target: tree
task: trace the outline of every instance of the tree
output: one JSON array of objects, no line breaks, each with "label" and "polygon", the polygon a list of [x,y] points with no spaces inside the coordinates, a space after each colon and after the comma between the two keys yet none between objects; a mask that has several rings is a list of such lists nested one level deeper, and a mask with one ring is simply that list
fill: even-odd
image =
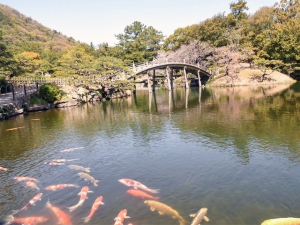
[{"label": "tree", "polygon": [[265,78],[265,76],[272,74],[273,72],[283,65],[282,61],[278,60],[268,60],[260,58],[261,59],[256,59],[254,62],[257,67],[264,73],[261,75],[260,82],[263,82]]},{"label": "tree", "polygon": [[152,26],[148,27],[140,22],[136,21],[130,25],[125,27],[124,34],[115,35],[119,42],[117,45],[121,48],[124,52],[123,58],[125,62],[129,64],[133,61],[138,62],[143,62],[148,60],[152,60],[154,55],[156,54],[161,47],[161,42],[163,41],[163,37],[162,32],[156,30]]},{"label": "tree", "polygon": [[239,1],[235,3],[235,2],[230,3],[230,7],[232,15],[233,15],[236,20],[243,20],[248,18],[247,13],[246,15],[245,10],[246,10],[250,9],[247,6],[247,2],[244,0],[237,0]]},{"label": "tree", "polygon": [[26,75],[31,75],[36,71],[38,70],[42,62],[42,61],[39,54],[34,52],[22,52],[22,53],[15,56],[16,61],[18,62],[22,72]]}]

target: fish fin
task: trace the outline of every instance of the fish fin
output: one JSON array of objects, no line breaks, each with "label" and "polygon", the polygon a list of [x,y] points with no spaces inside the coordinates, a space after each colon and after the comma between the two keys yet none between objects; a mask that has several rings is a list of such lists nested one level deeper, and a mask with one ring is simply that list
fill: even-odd
[{"label": "fish fin", "polygon": [[89,221],[91,217],[87,216],[89,217],[82,218],[84,221],[84,223],[90,222]]},{"label": "fish fin", "polygon": [[207,223],[209,220],[209,218],[205,216],[204,215],[204,219]]},{"label": "fish fin", "polygon": [[164,213],[160,211],[158,211],[160,215],[163,215]]},{"label": "fish fin", "polygon": [[88,191],[88,193],[95,193],[92,191]]},{"label": "fish fin", "polygon": [[125,216],[125,218],[132,218],[129,216]]},{"label": "fish fin", "polygon": [[100,202],[101,205],[104,205],[104,202]]},{"label": "fish fin", "polygon": [[155,194],[158,193],[159,193],[159,189],[144,189],[147,191]]},{"label": "fish fin", "polygon": [[155,207],[150,207],[151,212],[152,211],[155,211]]},{"label": "fish fin", "polygon": [[190,217],[195,217],[197,215],[195,214],[190,214]]},{"label": "fish fin", "polygon": [[12,215],[8,215],[5,220],[7,222],[4,224],[12,224],[10,223],[14,220],[14,216]]},{"label": "fish fin", "polygon": [[74,211],[79,205],[78,204],[70,207],[68,207],[68,208],[70,212]]}]

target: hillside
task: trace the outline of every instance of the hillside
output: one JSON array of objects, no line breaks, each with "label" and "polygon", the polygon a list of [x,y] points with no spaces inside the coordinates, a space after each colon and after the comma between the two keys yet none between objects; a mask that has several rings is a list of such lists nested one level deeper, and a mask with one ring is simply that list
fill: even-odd
[{"label": "hillside", "polygon": [[16,10],[6,5],[0,4],[0,28],[2,31],[3,43],[7,45],[10,50],[14,53],[19,53],[25,49],[28,51],[34,51],[40,53],[43,49],[47,49],[51,48],[56,51],[60,52],[64,50],[70,46],[74,46],[76,42],[73,38],[63,35],[59,32],[48,28],[42,25],[33,19],[22,14]]}]

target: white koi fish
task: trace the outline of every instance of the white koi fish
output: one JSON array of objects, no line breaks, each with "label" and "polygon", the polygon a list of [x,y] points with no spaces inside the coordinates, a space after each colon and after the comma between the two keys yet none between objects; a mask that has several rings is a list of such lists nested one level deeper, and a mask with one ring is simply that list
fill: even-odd
[{"label": "white koi fish", "polygon": [[78,160],[80,159],[55,159],[51,161],[54,161],[52,162],[62,163],[74,161]]},{"label": "white koi fish", "polygon": [[123,178],[124,179],[119,179],[118,181],[123,184],[127,186],[132,186],[134,189],[138,189],[139,188],[143,190],[147,191],[151,193],[159,193],[159,189],[151,189],[147,187],[141,183],[137,181],[131,179]]},{"label": "white koi fish", "polygon": [[72,184],[56,184],[58,185],[54,185],[48,186],[44,189],[49,190],[55,191],[59,189],[65,189],[63,188],[73,187],[78,188],[79,186]]},{"label": "white koi fish", "polygon": [[81,192],[77,195],[81,196],[80,199],[80,201],[75,205],[67,208],[71,211],[69,212],[71,212],[75,210],[77,208],[83,204],[83,203],[87,198],[87,193],[92,193],[92,191],[89,191],[89,187],[88,186],[84,186],[81,190]]},{"label": "white koi fish", "polygon": [[191,225],[196,225],[200,224],[203,219],[208,222],[209,220],[208,216],[207,218],[206,216],[208,209],[206,208],[202,208],[195,214],[190,214],[190,217],[194,217],[193,221],[192,221]]},{"label": "white koi fish", "polygon": [[85,147],[73,147],[75,148],[64,149],[66,150],[61,150],[61,152],[68,152],[73,151],[78,149],[82,149]]}]

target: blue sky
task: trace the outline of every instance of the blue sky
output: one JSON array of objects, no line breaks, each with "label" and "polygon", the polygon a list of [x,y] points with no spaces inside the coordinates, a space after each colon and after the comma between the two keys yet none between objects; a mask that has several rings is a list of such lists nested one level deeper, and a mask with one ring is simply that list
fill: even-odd
[{"label": "blue sky", "polygon": [[[126,26],[131,24],[135,21],[139,21],[148,26],[152,26],[157,30],[161,31],[163,35],[168,36],[174,32],[177,28],[199,23],[199,22],[211,17],[220,12],[224,12],[229,13],[229,3],[238,1],[232,0],[142,0],[0,0],[1,4],[7,5],[17,10],[21,13],[39,22],[46,27],[59,31],[65,35],[79,41],[96,45],[105,42],[112,46],[116,43],[115,34],[123,33]],[[252,14],[260,8],[264,6],[273,6],[277,0],[248,0],[247,4],[249,8],[248,12]]]}]

